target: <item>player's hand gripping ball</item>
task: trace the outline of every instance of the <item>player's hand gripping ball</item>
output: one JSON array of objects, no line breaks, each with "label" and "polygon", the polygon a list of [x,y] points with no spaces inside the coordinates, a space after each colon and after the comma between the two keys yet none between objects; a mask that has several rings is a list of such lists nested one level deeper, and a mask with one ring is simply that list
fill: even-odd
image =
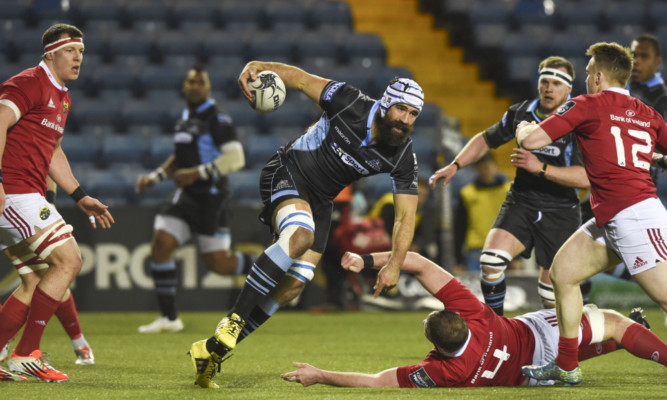
[{"label": "player's hand gripping ball", "polygon": [[284,83],[280,77],[275,73],[271,71],[263,71],[257,74],[257,79],[249,83],[250,90],[253,95],[253,101],[250,103],[253,109],[261,113],[269,113],[274,111],[282,105],[285,99],[286,91]]}]

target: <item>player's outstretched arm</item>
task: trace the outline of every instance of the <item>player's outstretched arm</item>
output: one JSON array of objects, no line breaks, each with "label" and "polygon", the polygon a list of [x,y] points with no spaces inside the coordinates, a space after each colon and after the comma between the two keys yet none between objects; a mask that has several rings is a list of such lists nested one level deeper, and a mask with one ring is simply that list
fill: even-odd
[{"label": "player's outstretched arm", "polygon": [[[428,290],[430,294],[435,294],[445,285],[455,278],[448,272],[428,259],[415,252],[408,252],[401,267],[401,271],[413,273],[420,282],[424,288]],[[361,255],[350,252],[346,252],[341,259],[341,266],[345,269],[354,272],[360,272],[364,267],[364,261]],[[373,268],[378,268],[386,264],[391,252],[383,252],[381,253],[374,253],[368,256],[372,258]]]},{"label": "player's outstretched arm", "polygon": [[248,101],[252,101],[253,97],[247,82],[257,80],[257,73],[267,70],[272,71],[279,75],[283,81],[287,89],[301,91],[317,104],[319,104],[320,96],[325,87],[330,80],[309,73],[297,67],[281,63],[271,62],[251,61],[243,69],[238,79],[241,90],[244,96]]},{"label": "player's outstretched arm", "polygon": [[282,374],[281,378],[287,381],[300,383],[305,387],[315,384],[323,384],[332,386],[347,387],[399,387],[399,385],[396,373],[397,368],[391,368],[376,374],[369,374],[353,372],[344,372],[326,371],[305,363],[294,362],[293,365],[299,369]]},{"label": "player's outstretched arm", "polygon": [[458,170],[474,163],[486,154],[490,149],[482,132],[480,132],[471,139],[458,154],[455,158],[453,162],[435,172],[429,179],[429,184],[431,188],[435,188],[438,181],[442,178],[442,184],[443,186],[449,183]]}]

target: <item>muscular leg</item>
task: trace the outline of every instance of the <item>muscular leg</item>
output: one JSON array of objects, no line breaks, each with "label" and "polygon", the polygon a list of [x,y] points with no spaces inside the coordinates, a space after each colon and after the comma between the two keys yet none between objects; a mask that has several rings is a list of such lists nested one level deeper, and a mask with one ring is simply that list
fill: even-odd
[{"label": "muscular leg", "polygon": [[288,303],[299,295],[303,290],[309,278],[304,279],[296,276],[302,274],[292,274],[291,272],[297,268],[295,264],[301,263],[305,262],[314,266],[318,263],[322,255],[309,249],[304,255],[297,260],[280,282],[272,291],[269,295],[264,297],[252,311],[242,332],[238,340],[240,341],[252,333],[271,317],[280,307]]},{"label": "muscular leg", "polygon": [[550,277],[553,282],[560,336],[559,345],[559,352],[556,362],[563,370],[572,371],[578,364],[577,358],[578,330],[581,318],[583,303],[579,285],[586,279],[606,269],[611,265],[618,263],[618,257],[602,243],[596,241],[579,229],[564,244],[555,256],[550,272]]},{"label": "muscular leg", "polygon": [[[32,296],[30,310],[27,318],[26,327],[14,353],[21,356],[27,356],[34,350],[38,349],[45,326],[58,308],[69,286],[80,270],[82,263],[78,246],[74,238],[70,236],[66,239],[58,241],[58,231],[54,235],[56,241],[50,245],[58,245],[47,255],[45,250],[40,249],[49,247],[49,238],[45,238],[43,245],[36,249],[37,255],[48,263],[49,267],[41,278]],[[43,231],[36,229],[37,234],[25,241],[30,244],[35,243],[43,235]],[[63,223],[62,219],[52,226],[56,226]],[[47,227],[46,230],[52,227]]]},{"label": "muscular leg", "polygon": [[503,307],[506,289],[505,276],[505,270],[511,259],[525,250],[525,246],[509,232],[503,229],[495,228],[489,232],[480,258],[481,270],[481,285],[482,291],[486,304],[493,308],[497,314],[502,316],[504,313]]},{"label": "muscular leg", "polygon": [[176,266],[172,255],[179,245],[178,240],[168,232],[158,229],[155,232],[151,247],[151,258],[150,267],[152,276],[154,280],[156,293],[160,310],[163,316],[172,321],[177,319],[177,314],[175,302],[177,287]]},{"label": "muscular leg", "polygon": [[664,261],[657,264],[655,268],[650,269],[633,276],[635,280],[655,303],[667,312],[667,291],[664,290],[667,288],[667,261]]}]

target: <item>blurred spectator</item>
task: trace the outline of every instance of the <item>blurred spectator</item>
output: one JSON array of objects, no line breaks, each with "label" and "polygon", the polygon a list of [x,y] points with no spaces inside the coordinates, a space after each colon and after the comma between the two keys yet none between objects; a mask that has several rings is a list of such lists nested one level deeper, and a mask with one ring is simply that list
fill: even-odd
[{"label": "blurred spectator", "polygon": [[454,221],[455,231],[454,235],[457,267],[457,272],[470,271],[480,271],[480,257],[486,238],[494,222],[511,184],[507,177],[498,171],[498,167],[491,153],[487,153],[474,164],[476,177],[474,181],[464,186],[461,190]]}]

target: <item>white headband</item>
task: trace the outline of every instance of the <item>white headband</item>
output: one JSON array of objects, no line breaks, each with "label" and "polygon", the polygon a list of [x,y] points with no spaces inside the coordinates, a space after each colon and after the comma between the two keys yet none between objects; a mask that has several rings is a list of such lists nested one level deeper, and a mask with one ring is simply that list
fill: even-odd
[{"label": "white headband", "polygon": [[69,45],[73,44],[77,44],[83,46],[83,42],[82,38],[77,38],[65,37],[48,44],[44,48],[44,55],[55,52]]},{"label": "white headband", "polygon": [[414,80],[406,78],[400,78],[389,85],[385,91],[380,101],[381,116],[384,117],[388,109],[395,104],[400,103],[409,105],[416,108],[420,113],[424,103],[424,94],[422,88]]},{"label": "white headband", "polygon": [[539,79],[545,78],[554,79],[562,82],[568,86],[568,87],[572,87],[573,78],[567,73],[561,70],[552,68],[544,68],[538,72],[540,73]]}]

